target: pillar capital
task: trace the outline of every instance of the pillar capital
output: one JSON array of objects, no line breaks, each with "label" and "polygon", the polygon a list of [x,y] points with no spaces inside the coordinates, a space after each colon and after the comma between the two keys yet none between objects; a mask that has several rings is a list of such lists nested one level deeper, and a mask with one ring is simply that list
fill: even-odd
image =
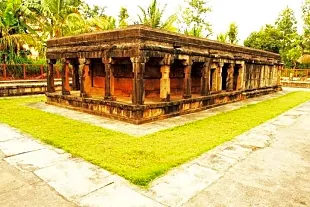
[{"label": "pillar capital", "polygon": [[103,57],[102,59],[102,63],[107,64],[115,64],[115,60],[113,58],[109,57]]},{"label": "pillar capital", "polygon": [[47,64],[56,64],[57,60],[55,59],[48,59],[47,62]]},{"label": "pillar capital", "polygon": [[144,63],[148,62],[149,58],[150,57],[139,56],[141,57],[131,57],[130,59],[132,63]]},{"label": "pillar capital", "polygon": [[174,59],[173,59],[172,55],[168,54],[170,55],[165,55],[162,59],[159,64],[161,66],[167,65],[170,66],[173,62]]}]

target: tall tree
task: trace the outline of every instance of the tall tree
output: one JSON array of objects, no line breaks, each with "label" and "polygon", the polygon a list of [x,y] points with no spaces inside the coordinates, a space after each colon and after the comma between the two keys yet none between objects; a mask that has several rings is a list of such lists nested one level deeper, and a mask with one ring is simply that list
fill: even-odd
[{"label": "tall tree", "polygon": [[151,4],[149,5],[147,9],[145,9],[140,6],[138,6],[141,12],[138,16],[139,21],[136,23],[141,24],[142,24],[155,28],[159,28],[172,31],[176,31],[174,24],[175,23],[177,19],[177,15],[175,14],[170,15],[166,20],[163,20],[164,12],[165,14],[166,5],[162,8],[160,8],[160,6],[157,1],[158,0],[152,0]]},{"label": "tall tree", "polygon": [[40,20],[34,15],[32,9],[40,8],[40,5],[35,5],[27,1],[17,0],[7,0],[2,2],[1,1],[0,20],[0,50],[1,52],[0,59],[4,59],[4,61],[13,61],[15,56],[19,55],[20,50],[22,49],[24,44],[27,44],[31,46],[35,46],[38,39],[38,35],[33,27],[32,23]]},{"label": "tall tree", "polygon": [[238,25],[237,27],[236,23],[231,23],[229,26],[229,31],[228,29],[227,35],[229,43],[233,44],[237,44],[238,42]]},{"label": "tall tree", "polygon": [[303,47],[302,40],[301,36],[297,32],[297,22],[293,10],[289,8],[285,8],[279,15],[274,25],[266,25],[266,27],[262,29],[258,32],[254,32],[244,41],[244,45],[250,47],[261,49],[273,52],[280,53],[282,59],[287,67],[296,67],[298,56],[302,55]]},{"label": "tall tree", "polygon": [[185,0],[185,4],[187,5],[182,13],[182,17],[181,24],[185,24],[185,28],[180,30],[182,33],[198,37],[208,37],[212,34],[212,30],[211,25],[206,19],[207,19],[207,14],[211,12],[211,8],[207,6],[207,5],[206,1],[202,0]]}]

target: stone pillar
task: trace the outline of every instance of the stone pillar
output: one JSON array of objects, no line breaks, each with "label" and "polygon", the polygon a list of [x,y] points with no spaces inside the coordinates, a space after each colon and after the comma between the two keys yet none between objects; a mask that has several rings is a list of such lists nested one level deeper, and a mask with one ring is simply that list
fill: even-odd
[{"label": "stone pillar", "polygon": [[238,61],[238,68],[239,72],[237,81],[237,85],[236,90],[243,90],[245,86],[244,79],[245,69],[246,65],[245,67],[245,62],[243,61]]},{"label": "stone pillar", "polygon": [[170,56],[163,58],[162,62],[160,64],[160,71],[162,75],[160,81],[160,97],[161,101],[168,102],[170,101],[170,66],[172,62],[172,60]]},{"label": "stone pillar", "polygon": [[218,70],[217,83],[217,90],[220,91],[222,90],[222,69],[224,65],[223,61],[222,63],[221,61],[218,65],[218,69],[216,70]]},{"label": "stone pillar", "polygon": [[91,60],[89,59],[79,59],[80,67],[81,72],[82,70],[81,81],[81,85],[80,89],[81,91],[80,96],[83,97],[89,97],[91,96],[90,92],[91,86],[90,67]]},{"label": "stone pillar", "polygon": [[73,60],[71,64],[73,68],[72,81],[72,90],[80,90],[80,82],[79,67],[79,62],[77,60]]},{"label": "stone pillar", "polygon": [[265,87],[266,85],[266,76],[265,75],[266,67],[267,66],[263,65],[261,67],[260,79],[260,83],[259,88]]},{"label": "stone pillar", "polygon": [[281,72],[284,66],[283,64],[279,65],[278,64],[277,77],[277,86],[280,86],[281,84]]},{"label": "stone pillar", "polygon": [[226,87],[226,90],[229,91],[233,91],[233,87],[234,75],[234,68],[235,64],[231,63],[232,64],[229,64],[227,71]]},{"label": "stone pillar", "polygon": [[70,61],[67,59],[63,59],[62,62],[62,95],[70,95],[70,89],[71,91],[69,80],[70,75],[69,66]]},{"label": "stone pillar", "polygon": [[109,100],[116,100],[116,98],[114,96],[114,77],[113,73],[112,58],[111,58],[106,57],[102,59],[103,64],[104,62],[105,68],[105,74],[106,72],[105,81],[105,95],[104,99]]},{"label": "stone pillar", "polygon": [[133,71],[134,75],[133,80],[132,99],[132,103],[138,105],[142,105],[144,104],[145,94],[145,83],[144,79],[145,67],[147,60],[145,57],[134,57],[136,58],[131,58],[131,60],[133,67]]},{"label": "stone pillar", "polygon": [[183,97],[184,99],[191,98],[191,69],[192,65],[188,60],[185,64],[184,71],[185,76],[184,78],[184,82]]},{"label": "stone pillar", "polygon": [[204,96],[208,95],[210,92],[210,69],[211,59],[208,59],[204,64],[202,69],[201,86],[201,95]]},{"label": "stone pillar", "polygon": [[52,93],[55,92],[54,79],[54,64],[56,64],[56,60],[54,59],[50,59],[48,62],[47,79],[47,91],[48,93]]}]

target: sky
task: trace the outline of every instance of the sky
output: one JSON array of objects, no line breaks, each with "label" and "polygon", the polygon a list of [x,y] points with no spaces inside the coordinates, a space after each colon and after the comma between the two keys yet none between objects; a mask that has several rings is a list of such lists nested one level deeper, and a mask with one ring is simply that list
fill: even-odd
[{"label": "sky", "polygon": [[[304,0],[206,0],[208,5],[212,8],[212,12],[208,15],[207,19],[212,25],[213,33],[214,33],[211,39],[215,39],[218,34],[222,32],[227,32],[230,22],[236,22],[238,26],[240,43],[242,44],[244,39],[248,37],[251,32],[257,31],[266,24],[273,24],[281,11],[287,7],[291,8],[295,11],[295,15],[299,23],[299,30],[300,32],[302,27],[301,12],[301,6]],[[135,20],[139,12],[138,5],[139,5],[145,8],[150,4],[151,0],[108,0],[110,1],[102,0],[86,0],[87,4],[94,5],[106,6],[106,14],[117,17],[121,6],[127,8],[132,21]],[[167,3],[166,14],[169,15],[178,12],[184,5],[184,0],[157,0],[162,7]]]}]

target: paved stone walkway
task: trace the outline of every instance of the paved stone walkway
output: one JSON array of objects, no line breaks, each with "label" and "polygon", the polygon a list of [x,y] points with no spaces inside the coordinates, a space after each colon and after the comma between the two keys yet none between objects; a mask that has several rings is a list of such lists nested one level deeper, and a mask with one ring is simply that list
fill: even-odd
[{"label": "paved stone walkway", "polygon": [[76,111],[55,106],[46,104],[42,102],[30,105],[30,106],[43,111],[56,114],[72,119],[88,123],[108,129],[128,134],[134,136],[142,136],[178,126],[203,119],[221,113],[228,111],[237,109],[246,105],[258,103],[269,99],[278,97],[284,95],[289,91],[283,91],[267,95],[249,99],[213,108],[199,112],[184,115],[170,118],[162,120],[158,120],[150,123],[146,123],[141,125],[137,125],[124,122],[103,117],[98,116]]},{"label": "paved stone walkway", "polygon": [[[185,164],[174,169],[151,183],[149,189],[141,189],[132,185],[122,178],[116,175],[77,158],[72,158],[69,154],[34,140],[30,137],[4,124],[0,124],[0,149],[4,154],[3,161],[13,166],[21,172],[33,173],[54,189],[67,200],[75,204],[83,206],[192,206],[305,206],[310,205],[310,150],[310,130],[309,126],[310,112],[310,102],[307,102],[253,129]],[[8,198],[3,206],[13,202],[14,198]]]}]

